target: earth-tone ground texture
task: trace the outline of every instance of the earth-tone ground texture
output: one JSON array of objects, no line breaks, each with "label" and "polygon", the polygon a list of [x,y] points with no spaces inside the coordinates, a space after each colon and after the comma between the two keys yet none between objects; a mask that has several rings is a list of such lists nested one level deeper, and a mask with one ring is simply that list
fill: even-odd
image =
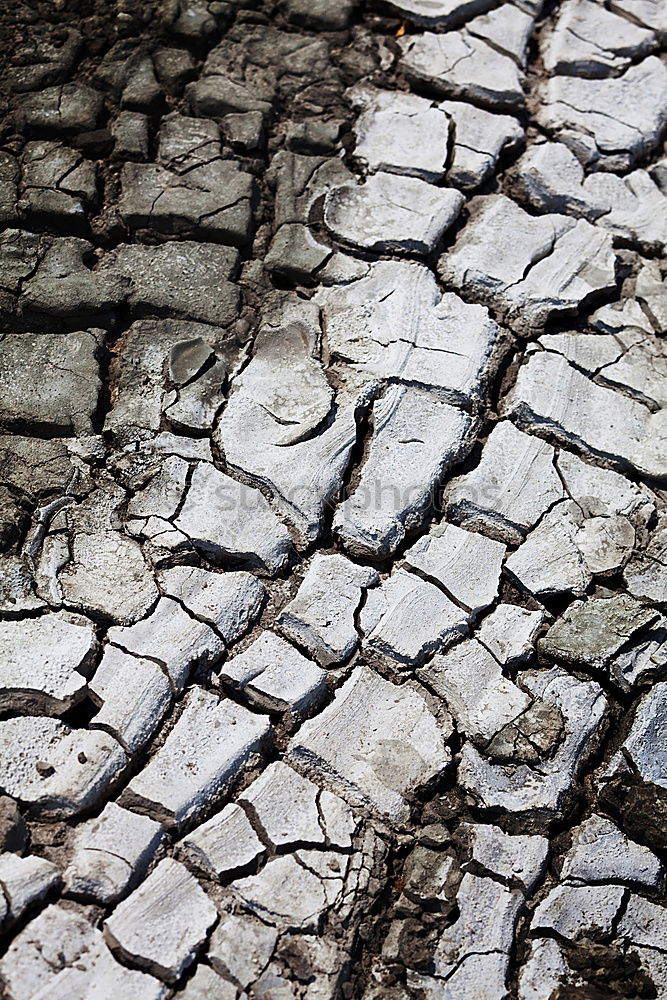
[{"label": "earth-tone ground texture", "polygon": [[0,549],[0,977],[5,1000],[350,1000],[587,1000],[667,998],[667,915],[662,879],[667,847],[667,350],[666,6],[664,0],[568,0],[542,9],[539,0],[398,0],[383,5],[342,0],[168,0],[157,2],[5,3],[0,21],[7,52],[0,155]]}]

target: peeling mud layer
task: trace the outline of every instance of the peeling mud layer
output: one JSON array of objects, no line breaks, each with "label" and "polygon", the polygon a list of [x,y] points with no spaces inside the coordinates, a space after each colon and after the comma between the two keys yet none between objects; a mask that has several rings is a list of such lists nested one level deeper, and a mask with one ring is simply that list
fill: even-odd
[{"label": "peeling mud layer", "polygon": [[0,14],[7,52],[0,105],[0,989],[1,1000],[621,1000],[667,999],[667,923],[663,867],[667,854],[667,269],[666,0],[512,0],[181,0],[12,2]]}]

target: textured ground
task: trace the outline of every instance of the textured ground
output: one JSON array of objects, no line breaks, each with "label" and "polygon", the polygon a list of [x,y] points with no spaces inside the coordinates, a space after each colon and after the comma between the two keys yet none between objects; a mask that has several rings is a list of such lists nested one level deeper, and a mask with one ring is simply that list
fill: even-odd
[{"label": "textured ground", "polygon": [[200,1000],[593,1000],[667,997],[667,920],[662,876],[667,850],[667,420],[667,270],[666,0],[569,0],[542,9],[540,0],[398,0],[376,5],[348,0],[166,0],[160,3],[60,1],[4,5],[0,26],[8,45],[0,153],[0,766],[0,979],[6,1000]]}]

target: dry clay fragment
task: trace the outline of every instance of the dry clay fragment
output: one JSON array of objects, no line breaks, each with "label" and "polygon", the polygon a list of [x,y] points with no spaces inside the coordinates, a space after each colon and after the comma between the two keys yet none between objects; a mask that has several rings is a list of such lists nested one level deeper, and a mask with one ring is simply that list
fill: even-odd
[{"label": "dry clay fragment", "polygon": [[386,681],[367,667],[358,667],[336,695],[333,702],[316,718],[305,723],[290,744],[288,759],[296,767],[308,773],[352,803],[398,823],[405,822],[409,816],[409,802],[415,788],[424,784],[441,771],[449,761],[449,752],[443,744],[448,732],[433,717],[421,696],[406,686],[397,686]]},{"label": "dry clay fragment", "polygon": [[623,172],[657,147],[667,116],[667,67],[655,56],[650,56],[636,65],[631,65],[619,78],[586,80],[572,76],[555,76],[548,78],[542,87],[542,105],[537,114],[538,121],[549,133],[570,147],[581,161],[601,169]]},{"label": "dry clay fragment", "polygon": [[74,836],[72,857],[64,875],[65,890],[68,895],[105,906],[118,900],[145,872],[163,837],[162,827],[155,821],[122,808],[113,802],[109,802],[100,815],[77,826]]},{"label": "dry clay fragment", "polygon": [[430,388],[448,402],[468,408],[481,398],[490,379],[498,368],[506,347],[506,337],[484,307],[465,302],[452,292],[442,294],[430,269],[416,262],[380,260],[367,264],[355,280],[335,282],[319,291],[315,299],[322,308],[328,347],[332,360],[345,364],[344,375],[351,368],[361,384],[373,388],[387,380],[397,380]]},{"label": "dry clay fragment", "polygon": [[275,315],[268,316],[256,340],[253,359],[236,379],[215,433],[229,466],[242,472],[271,493],[275,507],[292,526],[302,544],[309,544],[318,536],[326,506],[339,491],[352,448],[356,441],[356,427],[353,404],[340,402],[334,406],[334,394],[316,357],[320,335],[317,309],[312,306],[281,303]]},{"label": "dry clay fragment", "polygon": [[406,536],[420,526],[429,509],[433,506],[440,477],[470,447],[471,417],[462,410],[417,387],[396,385],[389,387],[373,407],[373,438],[357,486],[336,512],[333,526],[348,552],[359,558],[385,558],[392,555]]},{"label": "dry clay fragment", "polygon": [[180,825],[199,814],[220,795],[224,788],[253,755],[257,754],[271,732],[271,726],[267,718],[256,715],[228,700],[220,698],[196,686],[186,696],[183,712],[163,745],[150,762],[129,784],[122,801],[129,806],[139,806],[155,818],[171,825]]},{"label": "dry clay fragment", "polygon": [[215,907],[196,880],[182,864],[168,858],[160,862],[144,883],[114,910],[104,923],[104,935],[111,948],[117,950],[126,962],[148,971],[169,983],[175,982],[196,957],[218,915]]},{"label": "dry clay fragment", "polygon": [[223,666],[220,672],[221,678],[244,695],[258,710],[279,713],[289,713],[290,717],[297,718],[320,702],[326,693],[325,682],[326,672],[304,656],[288,642],[269,631],[265,631],[242,652],[231,658]]},{"label": "dry clay fragment", "polygon": [[[493,109],[510,110],[520,108],[525,100],[522,85],[522,77],[514,59],[471,32],[473,22],[462,30],[438,34],[427,32],[417,35],[405,35],[397,41],[401,52],[399,67],[411,82],[426,85],[436,93],[453,99],[468,100]],[[515,19],[522,17],[522,13],[515,8],[510,8]]]},{"label": "dry clay fragment", "polygon": [[103,937],[80,908],[55,904],[48,907],[25,927],[11,944],[0,963],[0,974],[10,1000],[85,1000],[102,990],[105,997],[130,996],[138,1000],[164,1000],[167,992],[163,984],[151,976],[137,970],[129,969],[117,962],[105,944]]},{"label": "dry clay fragment", "polygon": [[60,872],[56,865],[46,859],[31,855],[23,857],[13,853],[2,853],[0,857],[0,887],[3,897],[0,903],[0,926],[4,929],[15,921],[19,920],[27,909],[44,898],[50,890],[61,883]]},{"label": "dry clay fragment", "polygon": [[0,622],[0,711],[39,710],[39,714],[61,714],[84,695],[87,678],[91,675],[97,642],[92,624],[86,619],[62,611],[32,619]]},{"label": "dry clay fragment", "polygon": [[454,189],[435,187],[417,178],[381,172],[369,176],[363,184],[348,184],[330,191],[326,196],[324,208],[324,222],[330,232],[344,243],[378,253],[410,253],[424,255],[433,251],[445,232],[455,221],[464,203],[463,195]]},{"label": "dry clay fragment", "polygon": [[460,234],[453,248],[444,253],[439,262],[440,277],[455,288],[496,309],[523,334],[541,329],[550,317],[576,314],[580,307],[594,294],[615,288],[615,261],[610,234],[599,230],[584,219],[576,220],[564,215],[531,216],[504,195],[484,195],[470,201],[471,219]]},{"label": "dry clay fragment", "polygon": [[544,352],[532,355],[527,364],[520,369],[515,385],[503,408],[524,429],[546,437],[552,437],[568,446],[574,446],[625,467],[630,466],[645,475],[661,480],[667,478],[667,463],[664,457],[667,432],[667,411],[651,412],[645,405],[611,389],[597,385],[559,356]]},{"label": "dry clay fragment", "polygon": [[327,555],[318,554],[314,558],[295,597],[281,612],[275,624],[279,631],[308,650],[319,664],[326,667],[334,665],[349,657],[357,646],[359,638],[355,625],[355,614],[361,602],[363,591],[378,581],[378,573],[370,568],[357,566],[339,554]]},{"label": "dry clay fragment", "polygon": [[33,814],[57,818],[75,815],[84,809],[93,806],[125,768],[128,758],[118,743],[109,734],[81,729],[75,731],[56,719],[40,717],[19,717],[0,722],[0,771],[3,775],[3,787],[8,794],[27,804]]}]

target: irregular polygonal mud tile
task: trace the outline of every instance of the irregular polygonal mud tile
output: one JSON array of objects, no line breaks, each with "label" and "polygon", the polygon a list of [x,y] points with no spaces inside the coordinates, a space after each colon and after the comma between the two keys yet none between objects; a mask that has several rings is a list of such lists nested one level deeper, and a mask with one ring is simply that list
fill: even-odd
[{"label": "irregular polygonal mud tile", "polygon": [[602,599],[591,598],[571,604],[565,612],[538,642],[539,653],[549,658],[576,667],[586,667],[602,671],[610,671],[614,678],[613,664],[621,651],[629,644],[636,645],[650,628],[658,623],[660,616],[657,612],[640,604],[629,595],[621,593]]},{"label": "irregular polygonal mud tile", "polygon": [[6,555],[0,558],[0,613],[33,611],[45,607],[46,602],[35,594],[35,582],[30,568],[26,560],[20,556]]},{"label": "irregular polygonal mud tile", "polygon": [[493,656],[502,666],[515,665],[529,657],[534,650],[535,638],[544,621],[544,613],[540,611],[530,611],[519,606],[500,603],[483,621],[474,636]]},{"label": "irregular polygonal mud tile", "polygon": [[297,284],[312,285],[320,269],[332,255],[332,248],[328,245],[315,237],[308,227],[300,223],[284,223],[277,231],[264,260],[264,264],[270,273]]},{"label": "irregular polygonal mud tile", "polygon": [[18,717],[0,722],[0,757],[2,761],[3,787],[7,793],[27,804],[33,814],[56,818],[75,815],[83,809],[91,807],[104,794],[126,765],[128,756],[109,734],[80,729],[75,731],[56,719],[40,717]]},{"label": "irregular polygonal mud tile", "polygon": [[[369,883],[385,852],[384,846],[375,833],[368,828],[360,836],[353,854],[341,853],[334,849],[320,850],[301,849],[290,855],[280,855],[270,860],[258,874],[236,880],[231,886],[232,893],[244,908],[259,915],[262,920],[282,931],[293,929],[317,935],[327,923],[342,927],[347,923],[348,931],[337,950],[339,962],[344,962],[346,936],[349,946],[360,917],[359,903],[366,896],[372,898],[374,892]],[[335,996],[335,990],[326,995]]]},{"label": "irregular polygonal mud tile", "polygon": [[573,940],[587,932],[596,931],[603,934],[610,934],[614,921],[628,893],[623,886],[606,884],[587,886],[556,886],[539,905],[534,914],[531,925],[533,931],[545,930],[553,932],[566,939]]},{"label": "irregular polygonal mud tile", "polygon": [[388,0],[388,6],[412,23],[429,27],[445,28],[457,25],[482,12],[492,6],[492,0]]},{"label": "irregular polygonal mud tile", "polygon": [[607,172],[595,172],[586,177],[581,163],[564,142],[546,142],[531,146],[516,166],[516,175],[513,180],[514,191],[538,209],[553,212],[564,212],[584,217],[609,230],[616,237],[639,245],[644,249],[661,251],[667,241],[667,228],[663,220],[667,204],[664,194],[646,170],[636,170],[622,178]]},{"label": "irregular polygonal mud tile", "polygon": [[666,915],[665,908],[636,895],[632,895],[617,930],[618,939],[625,949],[631,949],[629,953],[640,958],[641,967],[648,975],[649,982],[654,989],[659,1000],[664,1000],[667,965],[664,950]]},{"label": "irregular polygonal mud tile", "polygon": [[634,60],[651,52],[658,46],[654,32],[642,27],[590,0],[568,0],[560,8],[553,26],[544,35],[542,41],[542,56],[544,67],[548,72],[587,77],[605,77],[627,69]]},{"label": "irregular polygonal mud tile", "polygon": [[655,903],[633,894],[630,898],[625,912],[619,924],[617,932],[620,937],[624,937],[634,944],[647,948],[653,948],[664,951],[665,932],[667,917],[667,911],[664,906]]},{"label": "irregular polygonal mud tile", "polygon": [[216,909],[196,880],[182,864],[168,858],[162,860],[141,886],[122,902],[104,922],[104,934],[107,942],[127,963],[149,971],[168,983],[175,982],[192,962],[205,942],[208,932],[218,918]]},{"label": "irregular polygonal mud tile", "polygon": [[95,991],[107,996],[131,996],[139,1000],[163,1000],[167,994],[165,987],[153,977],[124,967],[115,961],[105,944],[102,936],[80,909],[57,904],[49,907],[26,926],[14,940],[0,963],[0,976],[4,982],[9,1000],[31,1000],[38,997],[48,1000],[83,1000]]},{"label": "irregular polygonal mud tile", "polygon": [[[150,539],[166,548],[187,544],[187,537],[180,532],[176,532],[171,523],[181,506],[186,489],[190,470],[190,464],[178,456],[171,455],[150,469],[140,466],[139,479],[139,488],[127,505],[126,528],[128,533],[139,539]],[[136,483],[129,481],[130,488],[134,487]]]},{"label": "irregular polygonal mud tile", "polygon": [[161,825],[145,816],[138,815],[109,802],[100,815],[77,826],[74,832],[71,858],[63,877],[66,894],[105,906],[117,901],[126,893],[127,889],[142,877],[161,842],[163,835]]},{"label": "irregular polygonal mud tile", "polygon": [[573,76],[555,76],[548,78],[542,86],[542,104],[537,113],[537,120],[549,133],[570,147],[582,161],[599,169],[625,171],[639,159],[652,152],[658,144],[667,116],[667,68],[656,56],[650,56],[638,64],[630,66],[621,76],[612,79],[586,80]]},{"label": "irregular polygonal mud tile", "polygon": [[158,582],[162,592],[183,604],[189,614],[214,627],[228,646],[239,639],[257,619],[265,602],[267,594],[266,587],[257,577],[245,572],[232,572],[216,573],[193,566],[176,566],[159,571]]},{"label": "irregular polygonal mud tile", "polygon": [[195,75],[195,61],[190,52],[186,49],[174,47],[161,47],[153,52],[153,62],[158,79],[167,92],[173,96],[179,96],[185,83]]},{"label": "irregular polygonal mud tile", "polygon": [[[208,953],[209,961],[218,974],[230,979],[244,987],[248,987],[260,977],[272,957],[278,938],[278,931],[246,913],[241,914],[223,913],[220,921],[211,936]],[[252,995],[256,996],[254,989]]]},{"label": "irregular polygonal mud tile", "polygon": [[0,155],[0,223],[3,227],[14,226],[18,223],[17,196],[18,185],[20,174],[17,158],[3,151]]},{"label": "irregular polygonal mud tile", "polygon": [[[523,764],[497,765],[488,761],[468,742],[463,746],[459,771],[459,781],[479,803],[488,808],[499,808],[510,813],[525,814],[541,820],[560,815],[572,794],[577,775],[587,759],[597,746],[606,709],[606,698],[596,683],[578,681],[558,668],[547,671],[522,673],[522,687],[534,698],[556,706],[563,717],[564,733],[560,744],[551,756],[534,767]],[[524,739],[535,742],[548,740],[552,734],[547,731],[542,720],[538,718],[532,731],[521,734]]]},{"label": "irregular polygonal mud tile", "polygon": [[89,433],[92,429],[92,419],[96,410],[101,386],[97,358],[100,338],[92,330],[61,335],[43,334],[22,334],[5,336],[2,342],[2,356],[0,360],[0,420],[9,425],[27,424],[55,433]]},{"label": "irregular polygonal mud tile", "polygon": [[612,660],[609,667],[610,676],[623,692],[630,691],[635,685],[664,676],[667,671],[667,619],[662,615],[655,624],[651,626],[640,636],[634,637],[632,643],[620,651]]},{"label": "irregular polygonal mud tile", "polygon": [[520,544],[525,535],[553,503],[564,496],[563,486],[554,466],[554,448],[538,438],[522,433],[510,421],[501,421],[493,429],[483,448],[481,460],[474,470],[451,481],[445,490],[445,510],[448,517],[460,524],[511,544]]},{"label": "irregular polygonal mud tile", "polygon": [[[210,966],[199,964],[194,974],[177,994],[180,1000],[225,1000],[237,1000],[239,995],[236,986],[222,978]],[[248,1000],[244,992],[239,1000]]]},{"label": "irregular polygonal mud tile", "polygon": [[519,68],[525,67],[528,42],[536,19],[519,4],[504,3],[494,9],[473,19],[466,24],[466,32],[474,39],[480,39],[489,44],[495,51],[512,59]]},{"label": "irregular polygonal mud tile", "polygon": [[447,229],[454,223],[464,203],[461,193],[454,189],[434,187],[417,178],[381,172],[369,176],[363,184],[347,184],[328,193],[324,205],[324,222],[330,232],[344,243],[377,253],[414,253],[424,255],[433,251]]},{"label": "irregular polygonal mud tile", "polygon": [[292,645],[269,631],[265,631],[245,650],[225,662],[220,671],[221,678],[235,688],[243,692],[251,703],[263,711],[276,712],[287,712],[296,717],[321,702],[326,692],[325,682],[326,674],[321,668],[298,652]]},{"label": "irregular polygonal mud tile", "polygon": [[191,672],[197,666],[209,667],[217,662],[224,652],[225,644],[206,623],[196,620],[186,613],[178,602],[168,597],[162,596],[150,616],[129,627],[113,627],[108,632],[108,641],[137,656],[149,658],[159,662],[177,693],[184,687]]},{"label": "irregular polygonal mud tile", "polygon": [[[106,418],[105,430],[114,432],[114,440],[122,444],[152,437],[162,426],[164,411],[175,401],[182,386],[189,384],[193,389],[198,386],[203,371],[217,369],[219,376],[221,363],[227,372],[234,369],[239,348],[226,337],[223,331],[208,325],[177,320],[143,320],[134,323],[115,345],[110,374],[113,386],[112,407]],[[223,401],[222,378],[215,404],[217,410]]]},{"label": "irregular polygonal mud tile", "polygon": [[234,382],[228,403],[222,414],[214,437],[223,450],[229,466],[242,472],[271,492],[274,505],[292,526],[304,546],[317,539],[326,507],[340,489],[351,451],[356,441],[354,406],[350,403],[335,403],[333,391],[316,356],[320,333],[316,309],[311,305],[281,306],[276,317],[267,320],[256,340],[252,360]]},{"label": "irregular polygonal mud tile", "polygon": [[647,547],[633,556],[625,567],[624,578],[629,591],[636,597],[660,603],[667,601],[667,518],[660,515],[657,524],[649,539]]},{"label": "irregular polygonal mud tile", "polygon": [[339,159],[325,156],[300,155],[288,150],[279,150],[272,159],[265,179],[275,191],[274,212],[274,224],[276,231],[265,262],[270,271],[283,275],[290,280],[312,282],[313,276],[331,255],[332,249],[315,236],[308,227],[312,215],[319,219],[320,213],[317,207],[328,192],[346,182],[353,181],[354,177]]},{"label": "irregular polygonal mud tile", "polygon": [[322,789],[281,761],[271,764],[237,799],[254,819],[264,838],[275,850],[284,851],[290,845],[302,845],[335,847],[344,850],[352,847],[352,838],[359,824],[346,802],[326,789]]},{"label": "irregular polygonal mud tile", "polygon": [[630,521],[622,516],[586,517],[578,503],[567,500],[555,505],[529,534],[520,547],[507,558],[506,571],[528,593],[540,597],[569,592],[577,596],[583,595],[594,576],[613,575],[621,568],[631,555],[635,539],[635,531]]},{"label": "irregular polygonal mud tile", "polygon": [[171,705],[173,689],[165,670],[152,660],[129,654],[109,644],[89,686],[90,695],[99,710],[91,722],[91,728],[105,730],[111,733],[129,753],[136,752],[151,738]]},{"label": "irregular polygonal mud tile", "polygon": [[487,871],[496,875],[509,884],[519,882],[523,892],[530,893],[543,875],[546,869],[549,847],[547,838],[536,835],[509,835],[496,826],[476,823],[463,823],[456,831],[469,843],[473,862]]},{"label": "irregular polygonal mud tile", "polygon": [[389,387],[372,408],[373,435],[358,483],[351,494],[341,505],[334,518],[333,527],[346,549],[359,558],[383,558],[392,555],[407,535],[419,527],[434,502],[441,475],[461,457],[470,443],[471,419],[465,412],[441,400],[435,395],[416,387],[399,385]]},{"label": "irregular polygonal mud tile", "polygon": [[90,485],[89,469],[79,457],[79,442],[75,439],[45,439],[14,435],[0,435],[0,462],[2,481],[34,497],[44,493],[64,494],[70,480],[76,481],[77,495],[88,492]]},{"label": "irregular polygonal mud tile", "polygon": [[360,605],[364,589],[379,582],[376,570],[356,565],[339,554],[327,555],[317,554],[311,563],[295,598],[284,607],[276,622],[276,627],[288,638],[305,648],[320,665],[327,667],[335,665],[348,658],[357,646],[359,638],[355,625],[355,615]]},{"label": "irregular polygonal mud tile", "polygon": [[226,327],[236,318],[239,305],[239,290],[231,281],[237,268],[238,252],[231,248],[183,241],[168,243],[160,246],[122,245],[105,256],[99,273],[109,270],[124,279],[129,286],[128,299],[133,315],[141,316],[151,315],[176,317]]},{"label": "irregular polygonal mud tile", "polygon": [[39,264],[43,251],[42,242],[39,236],[16,229],[6,229],[0,236],[0,306],[3,312],[15,313],[18,296],[24,282]]},{"label": "irregular polygonal mud tile", "polygon": [[21,161],[22,179],[21,196],[18,207],[21,217],[30,224],[62,226],[71,231],[82,232],[86,229],[86,209],[93,207],[96,200],[96,173],[94,164],[86,160],[78,153],[64,145],[46,141],[35,141],[26,144]]},{"label": "irregular polygonal mud tile", "polygon": [[0,884],[4,897],[6,912],[0,920],[0,924],[4,929],[17,920],[34,904],[43,900],[52,888],[60,884],[61,880],[58,867],[48,860],[32,855],[23,857],[13,853],[2,853],[0,857]]},{"label": "irregular polygonal mud tile", "polygon": [[221,699],[200,688],[194,688],[186,696],[183,712],[163,745],[145,768],[133,778],[124,794],[123,802],[128,806],[141,806],[142,810],[170,825],[181,825],[199,814],[220,795],[224,788],[250,758],[258,754],[272,729],[267,718],[254,714],[226,699]]},{"label": "irregular polygonal mud tile", "polygon": [[360,623],[362,635],[362,649],[383,655],[403,664],[419,663],[429,652],[445,647],[466,632],[471,616],[450,600],[440,588],[400,567],[377,588],[369,591],[366,602],[360,614]]},{"label": "irregular polygonal mud tile", "polygon": [[20,51],[20,63],[12,65],[11,78],[8,82],[11,91],[16,92],[32,91],[63,82],[71,70],[81,47],[83,39],[80,32],[70,27],[62,27],[63,34],[56,38],[52,37],[52,26],[32,24],[29,36],[24,36]]},{"label": "irregular polygonal mud tile", "polygon": [[100,268],[93,271],[90,267],[97,262],[92,244],[85,240],[72,237],[47,239],[44,244],[44,252],[34,273],[22,286],[21,306],[26,315],[43,314],[51,321],[53,317],[76,319],[77,324],[88,315],[95,323],[100,322],[100,313],[107,323],[106,313],[126,300],[128,292],[128,279],[122,274]]},{"label": "irregular polygonal mud tile", "polygon": [[37,93],[24,95],[16,99],[15,119],[18,126],[31,135],[52,136],[66,136],[95,129],[103,104],[103,95],[85,84],[78,82],[44,88]]},{"label": "irregular polygonal mud tile", "polygon": [[163,118],[160,134],[159,162],[153,164],[125,163],[121,173],[120,215],[131,230],[152,230],[172,235],[184,235],[242,245],[249,239],[255,193],[255,183],[251,175],[243,171],[237,162],[220,158],[221,146],[219,127],[215,123],[174,113]]},{"label": "irregular polygonal mud tile", "polygon": [[[493,45],[470,33],[473,22],[464,29],[441,34],[427,32],[417,35],[405,35],[397,41],[401,54],[398,65],[410,81],[427,87],[437,94],[456,99],[468,100],[498,110],[520,108],[524,102],[521,73],[513,59],[500,51]],[[514,8],[514,16],[520,16],[519,12]]]},{"label": "irregular polygonal mud tile", "polygon": [[667,788],[667,745],[665,739],[667,681],[655,684],[641,699],[637,707],[631,729],[621,748],[604,772],[603,781],[611,778],[616,773],[621,773],[631,770],[642,782],[663,788]]},{"label": "irregular polygonal mud tile", "polygon": [[651,332],[629,329],[607,335],[603,334],[597,335],[572,333],[547,335],[540,338],[539,343],[550,351],[556,351],[577,367],[590,374],[598,383],[623,390],[655,410],[667,404],[667,354],[663,342]]},{"label": "irregular polygonal mud tile", "polygon": [[286,563],[292,550],[291,537],[259,490],[238,482],[220,471],[212,464],[200,463],[195,466],[184,502],[173,525],[191,540],[192,545],[214,561],[230,559],[240,563],[248,563],[272,575],[279,571]]},{"label": "irregular polygonal mud tile", "polygon": [[502,543],[473,532],[468,532],[454,525],[443,523],[432,528],[428,535],[422,536],[405,554],[406,566],[420,571],[439,584],[461,606],[475,615],[492,603],[497,595],[505,547]]},{"label": "irregular polygonal mud tile", "polygon": [[[531,216],[504,195],[486,195],[470,201],[470,220],[453,247],[440,257],[439,270],[442,278],[456,288],[492,306],[514,323],[519,331],[526,333],[542,327],[549,317],[573,314],[595,293],[615,288],[615,261],[610,234],[598,230],[584,219],[576,221],[564,215]],[[517,253],[517,239],[520,239],[521,252]]]},{"label": "irregular polygonal mud tile", "polygon": [[442,722],[438,724],[421,696],[406,685],[398,686],[383,679],[368,667],[358,666],[336,695],[333,702],[316,718],[305,723],[290,744],[288,760],[334,790],[351,803],[400,823],[408,821],[410,799],[416,789],[440,773],[449,761],[450,755],[444,741],[450,733]]},{"label": "irregular polygonal mud tile", "polygon": [[361,112],[353,127],[355,142],[354,154],[370,172],[383,171],[416,177],[428,182],[442,181],[445,174],[449,146],[450,122],[447,114],[432,102],[408,93],[380,90],[359,84],[347,91],[346,96],[356,110]]},{"label": "irregular polygonal mud tile", "polygon": [[655,511],[655,499],[649,490],[639,486],[613,470],[598,467],[583,461],[578,457],[566,451],[560,451],[556,458],[556,465],[567,494],[576,502],[587,517],[613,518],[621,514],[639,528],[645,528]]},{"label": "irregular polygonal mud tile", "polygon": [[265,852],[265,846],[259,839],[244,810],[235,803],[230,803],[204,823],[197,827],[180,842],[186,853],[207,871],[222,880],[255,863]]},{"label": "irregular polygonal mud tile", "polygon": [[538,698],[532,698],[516,684],[503,676],[501,666],[481,644],[474,639],[459,644],[444,655],[437,655],[418,675],[428,686],[444,699],[456,722],[458,731],[466,736],[489,757],[499,760],[521,761],[535,765],[557,745],[563,734],[563,720],[558,708]]},{"label": "irregular polygonal mud tile", "polygon": [[145,48],[134,39],[126,38],[117,41],[111,46],[97,66],[94,77],[95,82],[113,95],[116,100],[120,99],[121,107],[150,111],[156,110],[160,102],[161,93],[154,74],[152,61]]},{"label": "irregular polygonal mud tile", "polygon": [[519,160],[511,174],[511,184],[514,193],[540,211],[553,212],[584,217],[592,221],[609,212],[611,207],[608,199],[604,197],[596,198],[588,188],[583,166],[568,146],[561,142],[542,141],[531,144]]},{"label": "irregular polygonal mud tile", "polygon": [[540,938],[530,941],[528,957],[519,970],[518,985],[518,1000],[543,1000],[546,991],[551,991],[550,995],[561,986],[567,978],[569,968],[560,945],[554,940],[547,938]]},{"label": "irregular polygonal mud tile", "polygon": [[639,302],[635,299],[623,299],[602,306],[593,313],[589,318],[590,325],[596,330],[606,334],[623,333],[630,335],[638,331],[651,335],[654,331],[653,324]]},{"label": "irregular polygonal mud tile", "polygon": [[631,841],[609,820],[594,813],[573,831],[571,847],[565,856],[561,872],[561,880],[573,883],[589,883],[621,881],[635,883],[657,889],[662,879],[662,869],[659,858],[646,847]]},{"label": "irregular polygonal mud tile", "polygon": [[76,532],[71,547],[71,559],[58,575],[64,603],[70,606],[100,614],[122,624],[132,624],[146,614],[159,595],[152,576],[144,559],[139,544],[116,531]]},{"label": "irregular polygonal mud tile", "polygon": [[635,287],[635,295],[644,308],[658,333],[667,324],[667,284],[664,279],[659,263],[654,260],[643,261],[637,275]]},{"label": "irregular polygonal mud tile", "polygon": [[623,467],[633,467],[643,474],[659,479],[667,477],[667,466],[664,461],[665,411],[655,413],[639,402],[609,388],[596,384],[561,357],[547,352],[532,355],[520,370],[514,387],[502,406],[507,415],[512,415],[523,429],[549,437],[611,461]]},{"label": "irregular polygonal mud tile", "polygon": [[502,153],[516,148],[523,139],[524,131],[519,122],[511,116],[496,114],[465,102],[445,101],[438,105],[439,109],[447,114],[453,122],[450,159],[446,177],[448,183],[466,190],[477,187],[492,173]]},{"label": "irregular polygonal mud tile", "polygon": [[147,160],[149,153],[149,121],[148,116],[133,111],[121,111],[111,124],[110,131],[114,141],[113,158],[120,160]]},{"label": "irregular polygonal mud tile", "polygon": [[333,360],[342,362],[370,386],[390,378],[433,388],[451,402],[467,406],[481,398],[489,380],[497,370],[506,347],[506,336],[483,307],[466,303],[453,293],[441,294],[431,270],[418,263],[382,260],[368,264],[365,273],[356,280],[334,284],[319,291],[315,299],[322,307],[328,349]]},{"label": "irregular polygonal mud tile", "polygon": [[41,714],[61,714],[83,696],[87,678],[91,675],[97,644],[94,630],[89,620],[62,612],[31,619],[0,622],[0,710],[5,711],[37,711]]},{"label": "irregular polygonal mud tile", "polygon": [[428,1000],[472,1000],[480,996],[490,996],[503,1000],[508,996],[506,982],[514,933],[524,902],[524,895],[517,889],[511,889],[493,880],[466,873],[457,893],[458,919],[440,935],[433,958],[433,975],[412,974],[408,981],[411,986],[424,990],[423,996]]}]

